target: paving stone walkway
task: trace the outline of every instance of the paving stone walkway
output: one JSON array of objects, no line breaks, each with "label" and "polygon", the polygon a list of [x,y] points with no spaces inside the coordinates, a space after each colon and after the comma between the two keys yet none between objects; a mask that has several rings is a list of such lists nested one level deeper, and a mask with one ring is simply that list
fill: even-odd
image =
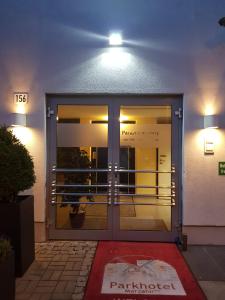
[{"label": "paving stone walkway", "polygon": [[[35,252],[36,258],[34,262],[30,267],[23,277],[16,279],[16,300],[82,300],[83,298],[86,285],[89,273],[96,249],[97,241],[50,241],[45,243],[37,243],[35,247]],[[188,251],[183,253],[192,271],[195,275],[206,295],[208,300],[225,300],[225,273],[224,264],[225,246],[189,246]]]},{"label": "paving stone walkway", "polygon": [[97,242],[93,241],[52,241],[44,243],[37,243],[35,247],[35,260],[23,277],[16,279],[16,300],[82,300],[89,273],[96,249]]}]

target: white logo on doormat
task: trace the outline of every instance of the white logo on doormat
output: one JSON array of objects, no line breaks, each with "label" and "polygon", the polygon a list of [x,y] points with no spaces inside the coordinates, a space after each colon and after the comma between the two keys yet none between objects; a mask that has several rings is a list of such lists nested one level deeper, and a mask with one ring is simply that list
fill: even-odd
[{"label": "white logo on doormat", "polygon": [[137,260],[136,265],[128,263],[109,263],[105,265],[105,267],[101,293],[106,294],[134,294],[138,295],[142,294],[165,295],[186,295],[183,287],[176,271],[172,266],[167,263],[163,261],[157,260]]}]

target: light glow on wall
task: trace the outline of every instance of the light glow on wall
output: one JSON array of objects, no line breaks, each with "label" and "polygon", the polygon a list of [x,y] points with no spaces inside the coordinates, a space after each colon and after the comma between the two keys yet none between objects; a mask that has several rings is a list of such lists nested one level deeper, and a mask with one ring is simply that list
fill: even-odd
[{"label": "light glow on wall", "polygon": [[215,113],[215,107],[214,103],[210,102],[208,102],[205,106],[204,116],[205,114],[206,116],[209,115],[214,115]]},{"label": "light glow on wall", "polygon": [[218,145],[220,142],[220,135],[218,130],[212,128],[208,128],[204,130],[204,138],[205,140],[215,142],[213,143]]},{"label": "light glow on wall", "polygon": [[198,131],[196,134],[195,139],[197,148],[203,153],[205,152],[205,148],[207,142],[208,145],[212,144],[210,145],[214,148],[215,152],[218,146],[219,147],[221,145],[223,138],[223,136],[219,129],[208,128],[207,129],[203,129]]},{"label": "light glow on wall", "polygon": [[17,104],[16,111],[16,113],[26,114],[26,104]]},{"label": "light glow on wall", "polygon": [[12,127],[10,128],[15,136],[21,141],[21,143],[25,145],[25,146],[29,146],[31,145],[33,141],[32,130],[29,128],[21,126],[15,126],[17,127]]},{"label": "light glow on wall", "polygon": [[112,70],[125,69],[130,63],[132,58],[131,54],[127,52],[124,48],[116,47],[108,49],[107,48],[107,52],[104,52],[101,56],[101,63],[103,66],[108,68]]}]

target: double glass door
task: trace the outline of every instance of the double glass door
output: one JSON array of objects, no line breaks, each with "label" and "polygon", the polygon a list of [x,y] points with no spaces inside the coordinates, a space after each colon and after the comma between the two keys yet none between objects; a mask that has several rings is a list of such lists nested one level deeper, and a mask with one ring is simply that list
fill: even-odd
[{"label": "double glass door", "polygon": [[174,241],[179,235],[179,222],[180,193],[179,168],[181,123],[175,113],[180,103],[177,99],[119,98],[101,98],[57,98],[48,99],[48,160],[49,228],[49,239],[122,240]]}]

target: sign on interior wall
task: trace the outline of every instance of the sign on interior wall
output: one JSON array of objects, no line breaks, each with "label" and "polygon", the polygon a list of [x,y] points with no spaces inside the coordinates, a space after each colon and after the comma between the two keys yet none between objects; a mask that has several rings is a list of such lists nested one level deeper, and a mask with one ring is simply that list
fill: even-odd
[{"label": "sign on interior wall", "polygon": [[[79,147],[83,146],[90,147],[107,147],[108,143],[107,139],[108,133],[108,124],[66,124],[59,123],[57,126],[57,147]],[[145,125],[121,124],[120,133],[120,146],[147,147],[159,147],[171,144],[171,124],[151,124]]]},{"label": "sign on interior wall", "polygon": [[28,93],[24,92],[23,93],[15,92],[14,95],[14,103],[17,104],[27,104],[28,102]]},{"label": "sign on interior wall", "polygon": [[171,141],[171,125],[169,124],[151,124],[145,125],[121,124],[120,131],[120,142],[121,146],[125,146],[148,147],[160,147],[164,145],[170,145]]},{"label": "sign on interior wall", "polygon": [[219,162],[218,165],[218,174],[221,175],[225,175],[225,162]]}]

